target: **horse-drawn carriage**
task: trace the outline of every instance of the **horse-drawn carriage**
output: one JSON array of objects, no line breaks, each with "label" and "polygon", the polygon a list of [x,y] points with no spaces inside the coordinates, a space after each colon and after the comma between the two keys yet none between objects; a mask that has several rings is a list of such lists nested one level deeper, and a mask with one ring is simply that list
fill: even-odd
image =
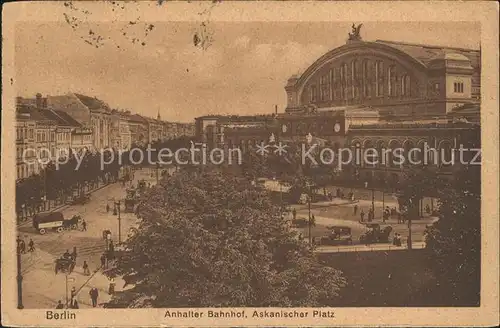
[{"label": "horse-drawn carriage", "polygon": [[40,213],[36,215],[33,219],[33,226],[42,235],[46,233],[48,229],[53,229],[58,232],[62,232],[64,230],[77,230],[82,219],[80,215],[74,215],[70,220],[65,220],[63,214],[60,212],[53,212],[49,213]]},{"label": "horse-drawn carriage", "polygon": [[69,257],[65,257],[63,256],[55,260],[55,273],[62,272],[70,274],[73,271],[76,264],[76,259],[71,256]]},{"label": "horse-drawn carriage", "polygon": [[380,225],[376,223],[367,223],[365,225],[367,229],[365,233],[361,235],[359,239],[361,243],[369,244],[374,243],[389,243],[389,236],[392,231],[393,230],[391,226],[386,226],[385,228],[381,229]]}]

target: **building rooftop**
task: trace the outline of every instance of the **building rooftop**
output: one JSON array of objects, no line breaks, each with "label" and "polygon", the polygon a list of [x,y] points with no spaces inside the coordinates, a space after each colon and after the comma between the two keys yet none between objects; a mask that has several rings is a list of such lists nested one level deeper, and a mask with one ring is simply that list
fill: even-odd
[{"label": "building rooftop", "polygon": [[417,44],[394,41],[382,40],[375,40],[376,43],[384,44],[397,49],[413,57],[426,65],[432,60],[440,58],[446,58],[453,53],[463,55],[471,61],[471,65],[475,68],[480,67],[480,50],[433,45]]},{"label": "building rooftop", "polygon": [[103,101],[95,97],[91,97],[84,95],[76,93],[73,94],[88,108],[92,111],[94,111],[103,110],[107,112],[111,110],[110,109],[108,105]]}]

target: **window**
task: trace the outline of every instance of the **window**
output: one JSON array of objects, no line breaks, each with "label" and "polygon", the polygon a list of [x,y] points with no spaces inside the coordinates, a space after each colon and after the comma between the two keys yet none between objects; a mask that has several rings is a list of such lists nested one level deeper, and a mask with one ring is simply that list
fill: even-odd
[{"label": "window", "polygon": [[368,98],[370,97],[369,86],[369,78],[368,74],[369,70],[368,65],[368,60],[364,60],[363,62],[362,69],[362,93],[364,98]]},{"label": "window", "polygon": [[387,79],[388,95],[391,96],[395,96],[396,94],[396,87],[395,82],[396,84],[395,68],[394,66],[390,66],[387,71]]},{"label": "window", "polygon": [[410,76],[405,74],[401,78],[401,94],[404,96],[410,96],[410,84],[411,86]]},{"label": "window", "polygon": [[378,97],[382,97],[384,93],[384,82],[383,73],[384,71],[383,66],[383,62],[379,61],[378,60],[375,64],[376,91],[376,96]]},{"label": "window", "polygon": [[335,78],[335,69],[330,69],[329,74],[329,98],[330,100],[334,100],[335,98],[334,90]]},{"label": "window", "polygon": [[311,102],[316,102],[317,98],[316,96],[317,90],[316,85],[311,85],[311,98],[310,96]]},{"label": "window", "polygon": [[457,93],[463,93],[464,91],[464,86],[463,82],[454,82],[454,92]]},{"label": "window", "polygon": [[29,138],[32,139],[33,139],[34,133],[33,129],[29,129]]},{"label": "window", "polygon": [[351,93],[352,91],[351,95],[353,99],[357,98],[358,93],[357,84],[357,61],[355,60],[354,59],[351,63],[351,88],[352,86]]},{"label": "window", "polygon": [[342,64],[341,69],[341,99],[347,99],[347,78],[348,72],[347,74],[348,67],[347,69],[347,64]]},{"label": "window", "polygon": [[325,101],[329,98],[328,95],[328,86],[327,82],[328,76],[325,75],[320,78],[320,99],[321,101]]}]

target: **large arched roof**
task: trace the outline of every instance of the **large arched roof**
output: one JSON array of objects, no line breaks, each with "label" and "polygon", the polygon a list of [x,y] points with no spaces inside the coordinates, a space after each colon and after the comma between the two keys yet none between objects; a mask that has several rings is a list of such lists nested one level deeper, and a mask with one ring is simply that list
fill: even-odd
[{"label": "large arched roof", "polygon": [[412,56],[408,53],[397,48],[381,42],[367,42],[361,41],[359,42],[353,42],[331,50],[329,51],[319,58],[302,73],[297,82],[298,85],[302,85],[319,69],[325,64],[334,60],[339,57],[346,55],[350,53],[355,53],[360,51],[373,51],[374,53],[390,55],[400,59],[400,60],[414,65],[415,67],[423,70],[427,68],[426,64],[421,60]]}]

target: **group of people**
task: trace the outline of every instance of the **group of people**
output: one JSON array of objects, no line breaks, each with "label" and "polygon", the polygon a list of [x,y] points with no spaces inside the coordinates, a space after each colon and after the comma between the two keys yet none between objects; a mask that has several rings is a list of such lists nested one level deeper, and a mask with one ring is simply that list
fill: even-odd
[{"label": "group of people", "polygon": [[28,249],[26,249],[26,242],[22,238],[18,236],[16,240],[17,244],[17,248],[18,253],[22,254],[26,254],[27,252],[31,252],[30,253],[35,251],[35,248],[33,240],[30,237],[28,244]]},{"label": "group of people", "polygon": [[[374,213],[373,208],[370,208],[367,215],[367,220],[368,222],[372,222],[374,219]],[[366,215],[363,209],[361,209],[360,216],[360,222],[365,222],[365,215]],[[358,209],[358,205],[356,204],[354,207],[354,215],[356,215]]]}]

